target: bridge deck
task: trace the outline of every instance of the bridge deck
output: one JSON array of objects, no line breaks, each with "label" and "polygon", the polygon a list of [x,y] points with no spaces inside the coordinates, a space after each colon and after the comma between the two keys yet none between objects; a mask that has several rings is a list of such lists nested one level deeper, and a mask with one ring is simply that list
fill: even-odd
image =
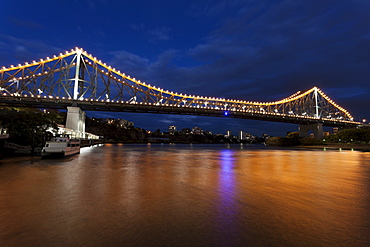
[{"label": "bridge deck", "polygon": [[92,101],[65,99],[34,97],[8,96],[1,95],[0,98],[0,102],[4,103],[8,106],[16,106],[45,108],[64,109],[72,105],[77,106],[86,111],[103,111],[126,112],[165,114],[194,115],[202,116],[223,117],[246,119],[269,121],[278,122],[300,124],[310,124],[321,123],[325,126],[338,127],[355,127],[362,124],[358,122],[344,121],[336,121],[332,119],[315,118],[293,115],[258,112],[246,111],[228,111],[228,115],[225,117],[225,110],[218,110],[211,108],[199,108],[191,106],[180,106],[145,104],[134,104],[126,102]]}]

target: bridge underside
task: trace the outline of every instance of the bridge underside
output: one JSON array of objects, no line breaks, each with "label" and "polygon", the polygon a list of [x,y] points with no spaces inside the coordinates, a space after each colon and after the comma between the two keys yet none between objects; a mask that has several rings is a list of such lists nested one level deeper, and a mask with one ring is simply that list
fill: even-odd
[{"label": "bridge underside", "polygon": [[147,104],[133,104],[125,102],[121,103],[101,101],[86,101],[66,99],[46,98],[39,98],[7,96],[0,96],[0,101],[5,106],[30,107],[44,108],[65,109],[73,105],[79,107],[84,111],[97,111],[130,112],[143,113],[166,114],[191,115],[234,118],[258,120],[263,121],[268,121],[306,125],[320,123],[324,126],[335,127],[342,127],[347,128],[356,127],[359,125],[352,122],[330,121],[324,119],[308,118],[285,115],[275,115],[258,112],[238,111],[229,111],[227,116],[225,116],[225,111],[221,110],[192,107],[184,107]]}]

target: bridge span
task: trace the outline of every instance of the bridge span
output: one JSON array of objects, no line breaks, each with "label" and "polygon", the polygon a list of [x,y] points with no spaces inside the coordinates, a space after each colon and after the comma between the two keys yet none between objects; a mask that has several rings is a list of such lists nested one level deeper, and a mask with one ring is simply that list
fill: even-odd
[{"label": "bridge span", "polygon": [[[69,109],[76,112],[73,107],[86,111],[112,111],[146,113],[194,115],[205,116],[237,118],[300,124],[302,137],[310,129],[314,131],[317,137],[322,137],[322,126],[349,128],[361,125],[361,123],[354,121],[350,113],[336,103],[317,87],[312,88],[305,91],[300,91],[284,99],[272,102],[258,102],[191,95],[170,91],[154,86],[131,77],[119,71],[104,63],[82,49],[77,48],[70,51],[28,63],[2,67],[0,71],[0,103],[10,106]],[[78,130],[78,126],[84,117],[78,114],[72,117],[73,113],[69,114],[71,119],[69,128]]]}]

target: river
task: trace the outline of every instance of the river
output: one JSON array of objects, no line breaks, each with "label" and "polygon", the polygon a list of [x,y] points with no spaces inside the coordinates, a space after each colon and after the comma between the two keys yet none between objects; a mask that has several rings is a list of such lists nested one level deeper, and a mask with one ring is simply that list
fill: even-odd
[{"label": "river", "polygon": [[119,145],[107,144],[103,146],[83,148],[80,154],[63,159],[11,158],[0,161],[0,247],[15,246],[370,246],[370,153],[357,151],[272,149],[267,147],[232,145],[150,144],[125,144]]}]

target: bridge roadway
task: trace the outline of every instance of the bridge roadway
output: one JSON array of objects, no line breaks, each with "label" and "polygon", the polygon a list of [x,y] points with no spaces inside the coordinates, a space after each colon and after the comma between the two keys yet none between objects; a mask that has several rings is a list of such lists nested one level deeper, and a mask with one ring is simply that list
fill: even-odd
[{"label": "bridge roadway", "polygon": [[199,108],[192,106],[160,105],[140,103],[134,104],[127,102],[92,101],[86,100],[77,100],[56,98],[44,97],[28,97],[20,96],[0,95],[0,102],[4,103],[8,106],[46,108],[61,109],[65,109],[69,106],[77,106],[86,111],[103,111],[126,112],[146,113],[165,114],[191,115],[235,118],[277,122],[299,124],[304,125],[321,123],[323,126],[347,128],[351,128],[359,126],[363,126],[363,124],[359,122],[342,121],[338,120],[337,121],[326,119],[299,116],[295,115],[279,114],[274,114],[261,112],[239,111],[228,111],[228,115],[225,115],[225,110],[219,110],[211,108]]}]

